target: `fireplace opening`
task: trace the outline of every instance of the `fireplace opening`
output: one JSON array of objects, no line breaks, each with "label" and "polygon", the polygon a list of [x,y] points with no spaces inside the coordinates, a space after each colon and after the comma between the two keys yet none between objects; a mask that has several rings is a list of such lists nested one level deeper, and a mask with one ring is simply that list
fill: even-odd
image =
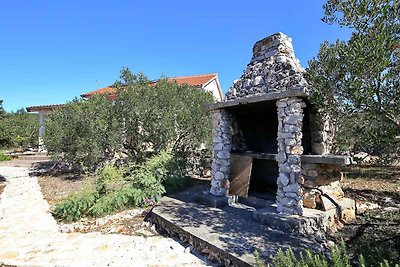
[{"label": "fireplace opening", "polygon": [[270,101],[268,102],[258,103],[249,105],[245,105],[229,109],[229,113],[231,114],[233,127],[232,146],[232,152],[243,152],[264,153],[277,154],[277,141],[278,123],[276,103],[275,101]]},{"label": "fireplace opening", "polygon": [[278,169],[278,163],[274,160],[257,159],[253,159],[252,166],[252,172],[251,172],[249,188],[248,195],[260,198],[274,201],[276,197],[277,187],[276,180],[279,174]]},{"label": "fireplace opening", "polygon": [[257,103],[233,107],[228,110],[231,118],[232,134],[232,153],[238,155],[249,156],[252,158],[251,163],[251,171],[246,178],[249,179],[248,190],[248,195],[264,199],[275,200],[277,189],[276,180],[279,174],[278,165],[275,159],[277,152],[277,144],[278,122],[276,101]]},{"label": "fireplace opening", "polygon": [[312,108],[308,102],[306,106],[303,110],[304,118],[303,117],[302,133],[303,135],[302,140],[303,154],[307,155],[311,154],[311,149],[312,151],[311,144],[311,127],[310,114],[310,110],[312,110]]}]

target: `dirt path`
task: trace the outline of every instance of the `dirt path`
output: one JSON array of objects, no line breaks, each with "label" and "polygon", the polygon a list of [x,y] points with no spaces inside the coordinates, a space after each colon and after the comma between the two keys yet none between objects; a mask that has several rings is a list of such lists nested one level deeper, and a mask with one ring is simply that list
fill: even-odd
[{"label": "dirt path", "polygon": [[26,168],[8,167],[0,167],[0,174],[6,178],[8,183],[0,199],[0,263],[21,266],[156,266],[199,266],[207,264],[189,252],[182,246],[172,239],[160,236],[150,237],[128,236],[113,234],[90,233],[86,234],[74,233],[68,234],[59,232],[57,224],[49,212],[49,205],[43,198],[36,177],[30,177]]}]

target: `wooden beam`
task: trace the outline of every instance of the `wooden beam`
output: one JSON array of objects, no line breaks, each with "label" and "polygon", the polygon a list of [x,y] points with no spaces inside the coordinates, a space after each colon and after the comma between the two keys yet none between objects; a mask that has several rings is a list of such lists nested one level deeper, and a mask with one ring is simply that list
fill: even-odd
[{"label": "wooden beam", "polygon": [[273,92],[265,94],[259,94],[231,100],[224,101],[206,105],[205,108],[208,112],[209,111],[220,109],[253,103],[269,101],[289,97],[303,97],[308,96],[307,90],[304,86],[300,89],[289,89],[285,91],[281,92]]}]

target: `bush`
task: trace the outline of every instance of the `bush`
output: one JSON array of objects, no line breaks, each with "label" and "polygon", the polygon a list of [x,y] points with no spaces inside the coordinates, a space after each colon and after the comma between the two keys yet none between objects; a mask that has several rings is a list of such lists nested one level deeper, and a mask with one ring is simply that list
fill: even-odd
[{"label": "bush", "polygon": [[134,165],[127,168],[118,168],[108,164],[97,172],[98,178],[92,189],[86,189],[81,192],[66,199],[55,206],[52,213],[58,219],[66,221],[73,221],[85,216],[96,217],[126,208],[140,206],[145,206],[155,202],[166,192],[163,183],[174,177],[180,178],[181,172],[174,167],[176,163],[172,154],[163,152],[151,158],[141,165]]},{"label": "bush", "polygon": [[179,85],[175,82],[171,82],[165,79],[161,79],[155,84],[150,82],[142,75],[132,75],[126,68],[122,72],[116,105],[125,123],[125,132],[128,137],[124,145],[132,159],[137,162],[146,158],[149,150],[159,153],[161,151],[170,151],[187,159],[187,163],[192,163],[195,156],[202,144],[209,148],[211,143],[211,119],[208,112],[204,108],[205,104],[213,102],[212,96],[210,93],[195,87],[186,85]]},{"label": "bush", "polygon": [[30,147],[36,147],[38,144],[38,127],[39,127],[37,115],[33,114],[28,114],[21,109],[15,113],[3,113],[0,117],[0,148],[16,148],[25,150]]},{"label": "bush", "polygon": [[52,212],[55,217],[64,221],[69,222],[74,221],[82,217],[89,215],[89,211],[91,207],[95,204],[99,197],[98,191],[86,189],[76,194],[69,197],[60,203],[56,205]]},{"label": "bush", "polygon": [[48,151],[55,159],[63,161],[69,164],[72,168],[79,169],[82,167],[88,170],[95,170],[99,163],[112,159],[122,145],[122,127],[120,117],[115,111],[114,104],[102,95],[93,97],[88,100],[75,100],[64,107],[57,110],[46,119],[46,129],[44,137],[45,143]]},{"label": "bush", "polygon": [[[185,164],[190,167],[195,164],[194,159],[203,145],[210,149],[211,140],[211,119],[208,113],[204,109],[204,105],[213,101],[211,93],[186,85],[179,85],[163,79],[156,83],[152,83],[142,75],[137,76],[124,69],[121,76],[121,81],[115,85],[119,88],[116,101],[110,101],[104,96],[96,96],[87,100],[75,100],[64,108],[58,110],[47,119],[44,140],[50,154],[76,167],[83,167],[89,170],[94,170],[105,162],[112,160],[118,155],[138,164],[145,162],[150,156],[164,151],[168,151],[183,159]],[[205,152],[199,154],[206,157],[211,154],[209,149]]]},{"label": "bush", "polygon": [[[350,257],[345,245],[344,241],[342,240],[339,245],[331,249],[330,253],[331,257],[327,257],[326,255],[319,253],[314,253],[308,249],[305,253],[302,253],[298,256],[295,255],[292,249],[288,249],[284,252],[281,250],[279,250],[276,256],[272,258],[273,263],[275,267],[351,267]],[[399,265],[394,262],[390,263],[387,259],[374,259],[377,260],[366,264],[363,254],[359,254],[358,259],[358,266],[363,267],[372,267],[376,266],[383,267],[399,267]],[[367,251],[363,251],[364,254],[368,253]]]},{"label": "bush", "polygon": [[12,160],[12,157],[4,154],[1,152],[0,153],[0,161],[7,161]]}]

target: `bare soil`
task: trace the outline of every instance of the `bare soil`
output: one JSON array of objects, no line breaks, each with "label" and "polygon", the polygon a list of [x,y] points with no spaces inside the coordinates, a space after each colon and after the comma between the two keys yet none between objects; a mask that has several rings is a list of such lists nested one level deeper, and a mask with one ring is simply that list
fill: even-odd
[{"label": "bare soil", "polygon": [[145,220],[149,210],[145,210],[144,212],[128,218],[124,218],[124,216],[119,214],[111,215],[114,218],[107,220],[104,224],[104,220],[108,217],[97,219],[89,219],[85,218],[73,224],[74,232],[88,233],[89,232],[99,232],[107,234],[122,234],[127,235],[148,237],[161,235]]},{"label": "bare soil", "polygon": [[90,186],[94,181],[94,177],[85,177],[79,176],[72,174],[59,174],[55,175],[48,175],[38,176],[38,181],[41,187],[41,190],[44,197],[50,205],[53,205],[65,198],[78,192],[86,187]]},{"label": "bare soil", "polygon": [[353,198],[358,202],[370,202],[378,204],[380,208],[368,211],[362,214],[357,215],[357,219],[352,223],[347,225],[338,233],[332,237],[336,241],[343,239],[346,243],[351,254],[362,252],[370,263],[376,264],[377,260],[385,258],[390,259],[394,262],[400,261],[400,168],[396,167],[365,166],[363,167],[350,167],[345,170],[346,178],[341,182],[346,196]]}]

